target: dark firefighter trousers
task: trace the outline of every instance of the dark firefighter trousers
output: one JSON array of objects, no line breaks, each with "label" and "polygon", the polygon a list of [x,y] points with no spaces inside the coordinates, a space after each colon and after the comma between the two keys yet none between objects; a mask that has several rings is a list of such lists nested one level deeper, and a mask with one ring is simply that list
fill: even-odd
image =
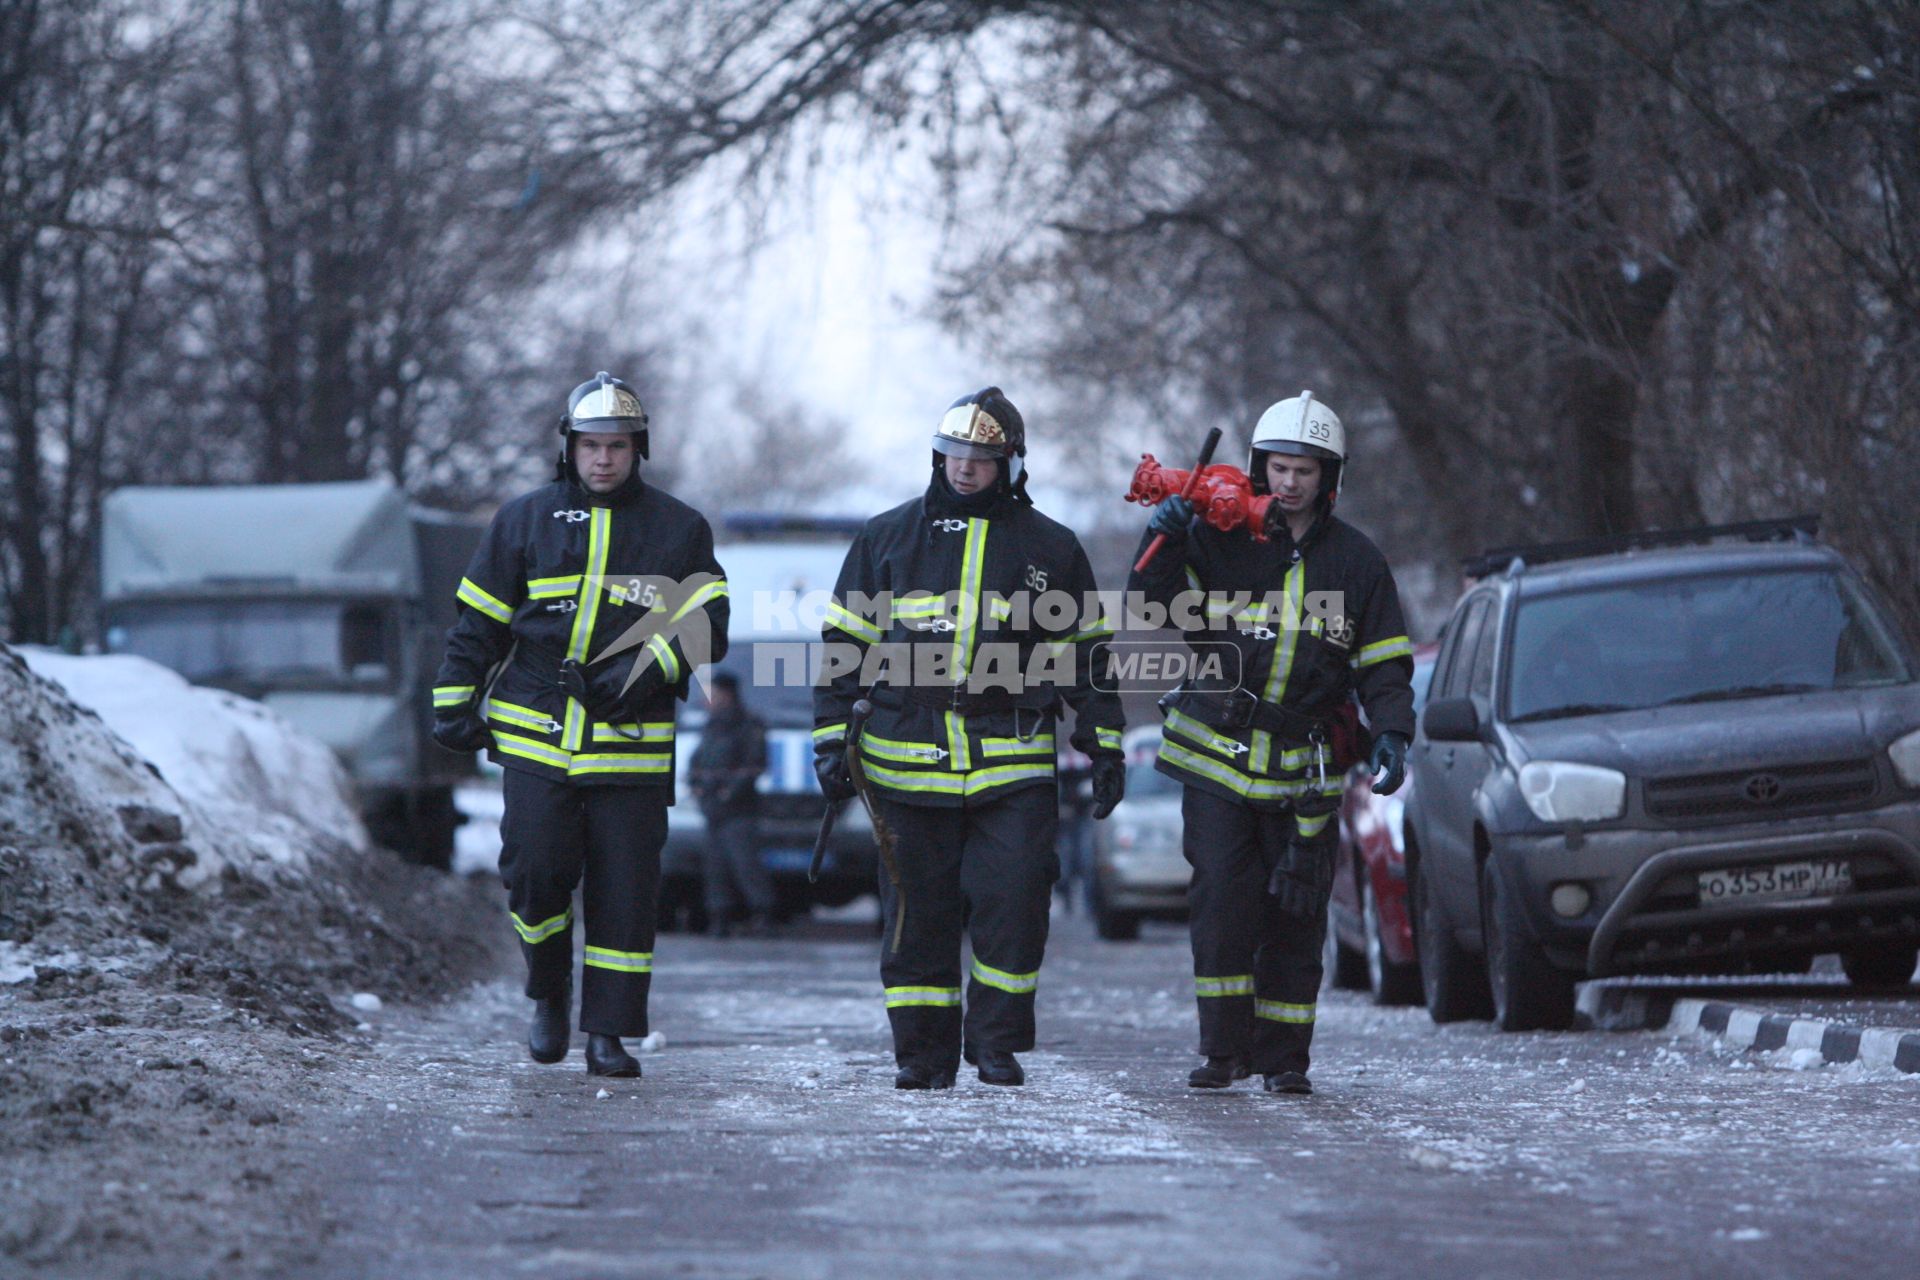
[{"label": "dark firefighter trousers", "polygon": [[1047,935],[1052,887],[1059,870],[1055,845],[1058,821],[1057,788],[1028,787],[961,808],[915,806],[877,797],[878,808],[898,839],[896,855],[906,894],[906,915],[899,953],[890,952],[896,895],[882,868],[881,893],[884,926],[881,969],[897,1064],[939,1072],[955,1072],[962,1052],[963,1024],[960,952],[963,933],[970,940],[972,953],[965,999],[964,1038],[971,1048],[1015,1052],[1031,1049],[1035,1041],[1034,1003]]},{"label": "dark firefighter trousers", "polygon": [[511,768],[504,770],[501,869],[512,919],[527,966],[526,995],[538,999],[556,994],[569,983],[572,961],[573,893],[582,884],[585,944],[579,1025],[583,1032],[627,1037],[647,1035],[661,850],[666,838],[668,790],[652,786],[574,786]]},{"label": "dark firefighter trousers", "polygon": [[[1188,786],[1183,793],[1184,855],[1194,870],[1189,893],[1191,938],[1202,1054],[1247,1058],[1254,1073],[1307,1072],[1323,963],[1322,953],[1338,831],[1335,799],[1309,796],[1291,810],[1265,811]],[[1293,840],[1299,840],[1318,873],[1310,915],[1300,919],[1283,913],[1267,886],[1273,869]]]}]

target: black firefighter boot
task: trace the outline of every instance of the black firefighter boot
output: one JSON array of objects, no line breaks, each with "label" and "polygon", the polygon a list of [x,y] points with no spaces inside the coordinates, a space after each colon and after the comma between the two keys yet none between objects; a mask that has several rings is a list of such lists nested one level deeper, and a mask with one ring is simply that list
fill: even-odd
[{"label": "black firefighter boot", "polygon": [[554,995],[535,999],[533,1016],[527,1040],[530,1055],[534,1061],[545,1064],[557,1063],[566,1057],[570,1047],[570,1015],[571,995],[570,982],[562,985]]},{"label": "black firefighter boot", "polygon": [[1295,1071],[1285,1071],[1265,1074],[1263,1078],[1263,1087],[1267,1092],[1309,1095],[1313,1092],[1308,1077],[1303,1073]]},{"label": "black firefighter boot", "polygon": [[628,1078],[639,1078],[642,1074],[638,1060],[626,1052],[618,1036],[590,1033],[586,1054],[588,1073],[597,1076]]},{"label": "black firefighter boot", "polygon": [[1025,1084],[1024,1072],[1014,1055],[1008,1051],[988,1049],[978,1049],[969,1043],[964,1050],[965,1061],[977,1067],[978,1077],[983,1083],[1001,1086],[1020,1086]]},{"label": "black firefighter boot", "polygon": [[938,1090],[951,1089],[954,1084],[954,1073],[950,1071],[940,1071],[914,1064],[900,1066],[897,1071],[894,1086],[897,1090]]},{"label": "black firefighter boot", "polygon": [[1189,1077],[1189,1086],[1193,1088],[1221,1089],[1230,1087],[1234,1081],[1247,1078],[1250,1074],[1250,1065],[1245,1057],[1231,1055],[1208,1056],[1206,1064],[1193,1070]]}]

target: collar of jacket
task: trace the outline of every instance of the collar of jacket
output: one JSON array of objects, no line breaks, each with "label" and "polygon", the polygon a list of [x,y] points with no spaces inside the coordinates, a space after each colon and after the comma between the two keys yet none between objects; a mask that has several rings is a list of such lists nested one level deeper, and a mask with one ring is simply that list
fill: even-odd
[{"label": "collar of jacket", "polygon": [[633,473],[614,490],[606,494],[597,494],[588,489],[575,476],[569,476],[567,480],[572,501],[577,505],[619,508],[629,506],[639,498],[646,488],[637,463]]},{"label": "collar of jacket", "polygon": [[997,484],[972,495],[962,495],[954,491],[945,476],[944,469],[935,468],[924,499],[924,509],[929,519],[953,517],[962,518],[989,518],[997,514],[1008,499],[1001,486]]},{"label": "collar of jacket", "polygon": [[1284,519],[1280,520],[1272,540],[1285,557],[1291,560],[1296,553],[1303,555],[1327,534],[1334,519],[1330,511],[1322,509],[1309,527],[1305,535],[1296,542],[1292,537],[1290,528]]}]

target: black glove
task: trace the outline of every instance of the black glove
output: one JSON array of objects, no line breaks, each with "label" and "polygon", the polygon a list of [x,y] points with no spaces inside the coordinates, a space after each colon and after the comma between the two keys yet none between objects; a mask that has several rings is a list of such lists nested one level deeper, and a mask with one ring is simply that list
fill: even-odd
[{"label": "black glove", "polygon": [[822,793],[831,804],[838,804],[857,795],[850,773],[843,743],[837,740],[824,745],[814,756],[814,767]]},{"label": "black glove", "polygon": [[1091,816],[1097,820],[1107,818],[1121,801],[1125,792],[1125,766],[1123,758],[1110,756],[1103,756],[1095,759],[1092,765],[1092,788],[1094,803]]},{"label": "black glove", "polygon": [[1189,500],[1178,494],[1164,499],[1157,507],[1148,524],[1149,531],[1165,535],[1170,540],[1185,539],[1194,516],[1194,508]]},{"label": "black glove", "polygon": [[604,723],[613,723],[636,719],[639,710],[664,684],[664,675],[656,661],[650,661],[630,689],[625,687],[634,659],[624,662],[614,661],[593,672],[570,659],[561,662],[556,683],[564,695],[581,702],[593,720]]},{"label": "black glove", "polygon": [[469,754],[493,745],[489,728],[478,714],[468,708],[455,714],[436,718],[432,724],[431,735],[436,744],[449,751],[460,754]]},{"label": "black glove", "polygon": [[1402,733],[1390,731],[1377,735],[1368,763],[1370,773],[1377,775],[1383,772],[1386,776],[1372,783],[1372,790],[1375,794],[1390,795],[1404,783],[1408,740]]}]

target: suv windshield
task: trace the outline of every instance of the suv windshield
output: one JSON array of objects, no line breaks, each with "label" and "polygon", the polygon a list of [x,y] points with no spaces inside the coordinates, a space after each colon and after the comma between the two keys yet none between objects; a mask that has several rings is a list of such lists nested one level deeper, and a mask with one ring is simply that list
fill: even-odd
[{"label": "suv windshield", "polygon": [[1697,576],[1523,599],[1516,613],[1507,680],[1507,719],[1526,721],[1682,703],[1895,683],[1908,679],[1905,663],[1881,618],[1852,582],[1833,571],[1813,570],[1730,576]]}]

